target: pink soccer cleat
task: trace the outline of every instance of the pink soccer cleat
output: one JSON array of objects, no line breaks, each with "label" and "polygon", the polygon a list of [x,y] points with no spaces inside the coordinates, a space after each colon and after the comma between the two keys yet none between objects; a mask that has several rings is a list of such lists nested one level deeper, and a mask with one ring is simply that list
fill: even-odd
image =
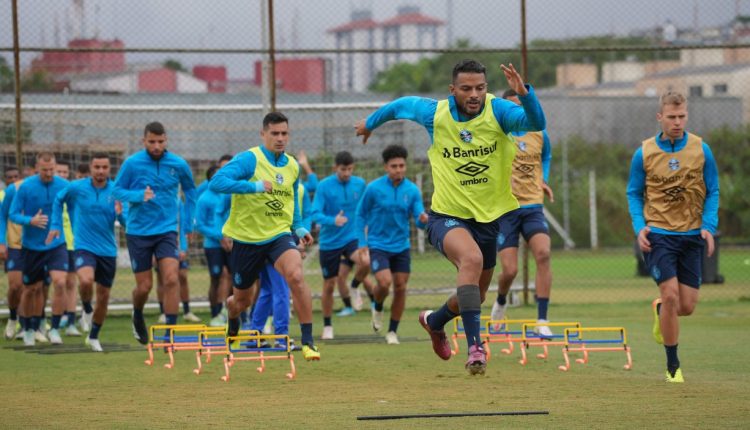
[{"label": "pink soccer cleat", "polygon": [[434,352],[443,360],[448,360],[452,357],[451,349],[444,330],[432,330],[427,322],[427,316],[433,312],[428,310],[420,312],[419,318],[419,322],[428,333],[430,335]]}]

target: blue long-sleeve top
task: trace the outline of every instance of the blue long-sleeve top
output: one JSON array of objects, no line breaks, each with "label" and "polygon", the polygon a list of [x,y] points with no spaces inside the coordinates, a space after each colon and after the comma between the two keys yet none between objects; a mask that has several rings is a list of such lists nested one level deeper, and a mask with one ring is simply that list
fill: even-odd
[{"label": "blue long-sleeve top", "polygon": [[[209,189],[217,193],[232,194],[248,194],[265,192],[262,181],[248,182],[255,174],[257,162],[254,152],[246,151],[236,155],[230,162],[216,172],[209,184]],[[264,147],[260,146],[262,152],[268,162],[277,167],[285,167],[292,159],[283,152],[278,155]],[[309,229],[304,228],[299,205],[295,204],[291,230],[301,237],[309,233]],[[299,201],[298,195],[299,175],[295,180],[293,185],[294,199],[295,203]],[[265,244],[287,233],[283,233],[264,242]]]},{"label": "blue long-sleeve top", "polygon": [[313,172],[308,175],[306,179],[303,183],[303,187],[304,186],[306,191],[310,193],[314,193],[316,192],[319,181],[316,173]]},{"label": "blue long-sleeve top", "polygon": [[106,184],[100,188],[95,187],[91,178],[83,178],[72,182],[58,193],[53,203],[50,229],[62,232],[63,220],[63,204],[67,204],[69,214],[76,220],[73,224],[74,250],[85,250],[99,256],[108,257],[117,257],[117,247],[114,226],[115,220],[119,220],[122,226],[126,227],[126,205],[122,205],[124,212],[117,216],[115,209],[115,200],[113,194],[114,186],[112,180],[107,180]]},{"label": "blue long-sleeve top", "polygon": [[[347,182],[342,182],[335,173],[320,181],[312,203],[312,220],[321,226],[319,237],[319,245],[321,250],[332,250],[344,247],[348,243],[357,239],[355,221],[357,206],[364,193],[366,186],[365,179],[353,175]],[[336,226],[335,218],[342,211],[348,221],[341,226]]]},{"label": "blue long-sleeve top", "polygon": [[7,225],[9,221],[9,212],[11,204],[15,196],[16,192],[16,188],[15,183],[6,187],[5,191],[5,195],[3,199],[2,204],[0,204],[0,245],[8,246],[7,235]]},{"label": "blue long-sleeve top", "polygon": [[53,204],[57,194],[69,184],[67,180],[54,176],[50,182],[42,182],[38,174],[25,179],[23,183],[18,189],[13,199],[9,213],[11,221],[23,226],[22,243],[22,248],[38,251],[43,251],[51,249],[65,243],[64,234],[61,234],[49,244],[45,244],[50,227],[50,223],[43,229],[30,225],[31,219],[41,209],[43,214],[51,217]]},{"label": "blue long-sleeve top", "polygon": [[196,187],[196,200],[200,198],[200,197],[208,188],[209,184],[209,180],[206,180]]},{"label": "blue long-sleeve top", "polygon": [[187,212],[187,206],[182,200],[178,200],[178,205],[180,218],[179,223],[179,228],[178,232],[179,236],[179,248],[181,252],[187,253],[189,245],[188,236],[188,231],[192,232],[194,225],[194,220]]},{"label": "blue long-sleeve top", "polygon": [[421,192],[415,184],[406,178],[395,187],[389,176],[385,175],[369,183],[357,208],[356,215],[356,229],[359,247],[367,246],[371,248],[395,253],[404,251],[410,247],[409,236],[410,218],[414,217],[418,228],[425,227],[418,219],[424,211]]},{"label": "blue long-sleeve top", "polygon": [[[154,160],[145,149],[134,154],[125,160],[115,180],[114,195],[117,200],[129,203],[127,226],[128,235],[154,235],[178,231],[178,192],[180,185],[185,196],[187,216],[192,220],[194,212],[196,199],[196,191],[191,171],[186,161],[166,150],[160,160]],[[143,202],[144,192],[148,185],[156,195],[147,202]],[[192,232],[192,225],[188,225],[187,233]]]},{"label": "blue long-sleeve top", "polygon": [[[543,141],[541,157],[542,165],[543,179],[544,183],[548,183],[550,167],[552,158],[551,145],[548,134],[546,130],[542,130]],[[543,207],[543,204],[530,204],[528,205],[522,205],[521,208]],[[527,133],[525,132],[512,132],[511,135],[519,137],[523,136]]]},{"label": "blue long-sleeve top", "polygon": [[[529,94],[518,97],[523,105],[519,106],[512,102],[501,98],[495,98],[491,100],[494,116],[505,133],[525,131],[543,131],[546,127],[546,121],[544,113],[531,85],[526,85]],[[406,96],[395,100],[383,106],[368,116],[365,124],[367,129],[371,131],[388,121],[401,119],[413,121],[421,125],[427,130],[431,143],[433,142],[434,118],[438,102],[437,100],[413,96]],[[464,116],[458,110],[453,96],[449,96],[449,109],[454,120],[464,122],[472,119]]]},{"label": "blue long-sleeve top", "polygon": [[196,212],[196,228],[204,237],[203,248],[218,248],[222,246],[220,242],[223,238],[222,228],[229,216],[229,212],[231,196],[230,194],[220,194],[208,189],[199,197]]},{"label": "blue long-sleeve top", "polygon": [[[663,234],[680,235],[686,235],[699,234],[704,229],[715,235],[718,224],[719,192],[719,181],[717,165],[710,148],[706,143],[702,142],[704,157],[703,177],[706,188],[706,194],[702,218],[702,224],[700,228],[684,232],[677,232],[655,227],[650,227],[652,232]],[[644,205],[644,194],[646,175],[643,165],[642,147],[639,147],[635,152],[631,162],[630,174],[627,189],[628,205],[634,231],[636,236],[646,225],[645,218],[643,213]],[[682,139],[675,141],[673,146],[669,139],[663,139],[661,131],[656,137],[656,141],[660,149],[665,152],[678,152],[686,146],[689,133],[685,132]]]},{"label": "blue long-sleeve top", "polygon": [[302,197],[301,217],[302,221],[301,222],[303,227],[309,231],[312,229],[312,202],[310,199],[310,192],[306,187]]}]

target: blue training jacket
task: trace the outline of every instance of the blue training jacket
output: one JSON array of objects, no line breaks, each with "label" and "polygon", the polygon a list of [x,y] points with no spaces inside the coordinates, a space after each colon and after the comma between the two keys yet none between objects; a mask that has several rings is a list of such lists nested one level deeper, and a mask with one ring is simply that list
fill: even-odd
[{"label": "blue training jacket", "polygon": [[44,244],[51,226],[49,221],[45,229],[38,228],[30,224],[32,217],[41,209],[43,214],[51,218],[53,204],[57,194],[69,184],[67,180],[54,176],[50,182],[43,183],[38,174],[25,179],[18,189],[13,199],[9,213],[12,222],[23,225],[22,240],[22,248],[38,251],[43,251],[55,248],[66,242],[63,233],[49,244]]},{"label": "blue training jacket", "polygon": [[126,215],[127,205],[123,204],[123,213],[117,215],[115,211],[115,200],[113,194],[114,184],[109,179],[102,188],[96,188],[91,178],[83,178],[72,182],[58,193],[53,203],[51,222],[51,229],[60,231],[62,236],[63,226],[63,204],[67,204],[69,214],[76,220],[72,224],[74,236],[74,249],[88,251],[98,256],[109,257],[117,257],[117,252],[114,225],[115,220],[119,220],[122,226],[126,227]]},{"label": "blue training jacket", "polygon": [[[114,197],[120,201],[129,203],[127,226],[127,234],[144,236],[161,234],[178,231],[178,190],[180,185],[185,196],[186,213],[189,218],[193,218],[196,199],[196,191],[191,171],[186,161],[178,156],[166,151],[159,160],[153,160],[145,149],[128,157],[123,164],[115,180]],[[147,185],[154,191],[155,197],[147,202],[142,201]],[[192,232],[192,223],[189,223],[187,233]]]},{"label": "blue training jacket", "polygon": [[[540,131],[546,128],[546,121],[544,113],[532,87],[527,84],[528,94],[524,96],[519,96],[522,106],[501,98],[495,98],[491,100],[494,116],[505,133],[525,131]],[[410,120],[422,125],[427,130],[431,144],[433,140],[434,123],[433,123],[438,101],[433,99],[411,96],[405,96],[388,103],[369,115],[366,121],[366,128],[371,131],[388,121],[399,119]],[[448,96],[449,108],[454,121],[466,121],[472,118],[464,118],[457,109],[454,96]]]},{"label": "blue training jacket", "polygon": [[229,216],[230,203],[226,201],[231,199],[231,194],[219,194],[207,188],[198,199],[196,214],[196,228],[204,237],[203,248],[221,248],[220,242],[223,237],[222,229]]},{"label": "blue training jacket", "polygon": [[9,221],[9,212],[11,204],[16,193],[16,187],[14,183],[7,186],[5,190],[5,195],[2,202],[0,206],[0,245],[7,245],[7,225]]},{"label": "blue training jacket", "polygon": [[[357,239],[355,220],[357,207],[366,187],[366,182],[362,177],[351,176],[349,181],[345,183],[339,180],[336,174],[332,174],[319,182],[312,204],[312,220],[321,226],[319,237],[320,250],[331,250],[341,248],[350,242]],[[335,217],[343,210],[348,222],[339,227],[335,225]]]},{"label": "blue training jacket", "polygon": [[410,218],[414,217],[418,227],[423,228],[425,224],[419,223],[418,218],[424,211],[421,192],[413,182],[406,178],[395,187],[386,174],[368,184],[356,212],[356,229],[358,236],[359,247],[367,246],[371,248],[394,253],[402,252],[410,247]]},{"label": "blue training jacket", "polygon": [[[719,193],[719,184],[718,169],[710,148],[704,141],[702,145],[705,158],[703,172],[703,177],[706,188],[706,196],[703,211],[701,228],[684,232],[676,232],[654,227],[650,227],[652,232],[663,234],[680,235],[688,235],[699,234],[701,229],[705,229],[713,235],[716,231],[718,223]],[[627,188],[627,199],[633,227],[636,237],[646,225],[645,218],[643,214],[644,203],[645,173],[643,166],[642,148],[640,146],[635,152],[631,162],[630,175]],[[660,149],[665,152],[678,152],[686,146],[689,133],[685,132],[682,139],[675,142],[674,147],[669,139],[662,139],[661,131],[656,137],[656,141]]]}]

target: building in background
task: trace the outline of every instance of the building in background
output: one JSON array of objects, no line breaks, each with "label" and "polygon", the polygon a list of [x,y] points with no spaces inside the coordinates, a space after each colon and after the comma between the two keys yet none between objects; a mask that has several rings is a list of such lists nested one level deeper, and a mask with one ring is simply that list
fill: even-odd
[{"label": "building in background", "polygon": [[208,86],[208,92],[213,93],[226,93],[228,80],[226,67],[222,65],[195,65],[192,71],[193,76],[206,82]]},{"label": "building in background", "polygon": [[209,93],[209,83],[188,73],[167,68],[160,65],[143,65],[141,66],[130,66],[126,71],[107,73],[81,73],[67,76],[66,84],[69,91],[80,93],[123,94],[146,93]]},{"label": "building in background", "polygon": [[[421,13],[417,6],[405,6],[399,8],[396,16],[380,22],[373,20],[371,10],[360,10],[352,13],[350,22],[331,28],[327,31],[329,48],[336,49],[439,49],[447,46],[446,26],[444,21]],[[413,63],[432,54],[419,52],[407,53],[366,53],[338,53],[332,56],[332,85],[334,91],[349,92],[365,92],[378,73],[400,62]]]},{"label": "building in background", "polygon": [[[326,81],[328,75],[327,70],[327,60],[323,58],[282,58],[275,61],[275,77],[277,90],[292,93],[324,94],[328,90],[329,86]],[[254,64],[254,85],[260,87],[262,84],[262,61],[256,61]]]},{"label": "building in background", "polygon": [[[73,52],[43,51],[41,55],[31,61],[31,72],[46,72],[53,76],[80,73],[101,73],[120,72],[126,69],[125,52]],[[124,49],[124,43],[118,39],[109,40],[89,39],[73,39],[68,42],[67,47],[73,49]]]}]

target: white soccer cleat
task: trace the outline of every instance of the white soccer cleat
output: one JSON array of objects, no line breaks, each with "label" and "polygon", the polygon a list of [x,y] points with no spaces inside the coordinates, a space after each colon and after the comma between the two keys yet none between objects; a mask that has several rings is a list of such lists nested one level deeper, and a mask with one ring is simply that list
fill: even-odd
[{"label": "white soccer cleat", "polygon": [[36,330],[34,333],[34,337],[37,342],[43,343],[47,343],[50,341],[49,340],[45,334],[40,330]]},{"label": "white soccer cleat", "polygon": [[23,340],[24,346],[35,346],[35,332],[32,330],[26,330],[23,336]]},{"label": "white soccer cleat", "polygon": [[543,320],[541,319],[536,321],[538,325],[535,326],[534,330],[540,337],[545,338],[549,338],[553,337],[553,334],[550,328],[546,325],[543,325],[549,322],[548,320]]},{"label": "white soccer cleat", "polygon": [[70,324],[72,325],[68,325],[65,331],[65,335],[68,336],[81,336],[81,335],[80,331],[76,328],[75,324]]},{"label": "white soccer cleat", "polygon": [[363,306],[363,301],[359,288],[350,288],[350,297],[352,302],[352,306],[355,311],[361,311]]},{"label": "white soccer cleat", "polygon": [[385,337],[386,343],[390,345],[396,345],[400,344],[398,337],[396,332],[390,331],[385,335]]},{"label": "white soccer cleat", "polygon": [[162,313],[158,318],[158,320],[157,320],[159,324],[166,324],[166,318],[165,314]]},{"label": "white soccer cleat", "polygon": [[224,327],[226,324],[226,322],[221,314],[218,315],[212,318],[209,324],[210,327]]},{"label": "white soccer cleat", "polygon": [[376,311],[374,307],[371,310],[372,315],[372,319],[371,321],[373,330],[378,333],[382,327],[383,315],[384,311]]},{"label": "white soccer cleat", "polygon": [[185,321],[197,323],[202,321],[199,317],[192,312],[189,312],[185,314],[184,313],[183,318]]},{"label": "white soccer cleat", "polygon": [[[499,304],[495,301],[492,308],[491,315],[491,320],[495,321],[504,319],[507,307],[507,302],[505,306]],[[494,324],[492,328],[497,331],[501,329],[501,324]]]},{"label": "white soccer cleat", "polygon": [[61,336],[58,329],[50,329],[48,333],[49,343],[58,345],[63,344],[63,342]]},{"label": "white soccer cleat", "polygon": [[16,325],[17,321],[16,320],[8,319],[6,324],[5,331],[5,336],[6,340],[11,340],[15,337],[16,333]]},{"label": "white soccer cleat", "polygon": [[334,339],[334,335],[333,326],[323,326],[323,331],[321,335],[321,339],[324,340],[330,340]]},{"label": "white soccer cleat", "polygon": [[86,336],[85,344],[91,348],[93,352],[103,352],[103,349],[100,343],[99,339],[94,339],[87,337]]},{"label": "white soccer cleat", "polygon": [[91,329],[92,326],[93,312],[88,313],[84,311],[83,313],[82,311],[81,317],[79,321],[81,328],[83,332],[88,333]]}]

